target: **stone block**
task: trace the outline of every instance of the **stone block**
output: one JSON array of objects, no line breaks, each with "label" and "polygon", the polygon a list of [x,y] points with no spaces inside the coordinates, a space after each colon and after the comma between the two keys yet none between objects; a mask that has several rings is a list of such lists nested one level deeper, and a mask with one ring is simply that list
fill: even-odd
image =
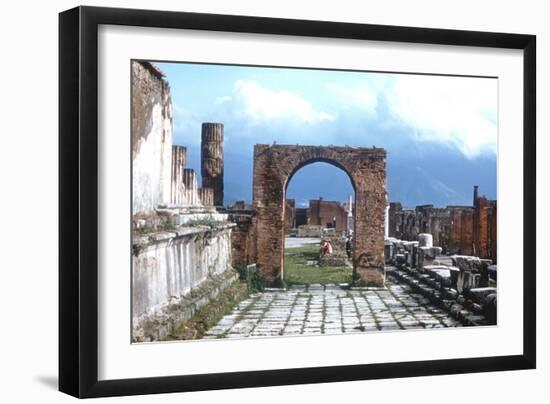
[{"label": "stone block", "polygon": [[484,305],[488,296],[497,293],[497,289],[492,287],[484,287],[480,288],[473,288],[468,291],[468,297],[480,304]]}]

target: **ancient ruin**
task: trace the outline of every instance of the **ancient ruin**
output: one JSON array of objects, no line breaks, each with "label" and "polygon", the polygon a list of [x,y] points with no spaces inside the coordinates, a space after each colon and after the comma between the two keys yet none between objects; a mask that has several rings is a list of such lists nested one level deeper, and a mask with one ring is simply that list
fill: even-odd
[{"label": "ancient ruin", "polygon": [[309,201],[309,208],[295,208],[295,199],[287,199],[285,207],[285,231],[288,232],[293,229],[297,229],[301,226],[308,225],[322,226],[324,228],[332,228],[337,233],[348,232],[351,226],[348,222],[348,217],[352,216],[353,206],[350,204],[343,204],[337,201],[326,201],[321,198]]},{"label": "ancient ruin", "polygon": [[497,258],[497,202],[478,195],[478,186],[474,186],[472,206],[448,206],[444,208],[436,208],[432,205],[424,205],[418,206],[414,209],[404,209],[398,201],[390,203],[388,224],[389,228],[389,236],[405,240],[416,240],[419,233],[429,233],[433,235],[434,243],[442,248],[444,253],[474,255],[490,259],[496,262]]},{"label": "ancient ruin", "polygon": [[[472,205],[439,208],[426,204],[409,210],[397,202],[390,202],[386,187],[386,150],[381,148],[263,144],[256,144],[250,153],[253,160],[252,201],[238,201],[231,205],[224,204],[224,127],[222,123],[204,122],[201,127],[200,165],[201,175],[188,166],[188,148],[174,143],[172,107],[170,89],[162,71],[150,62],[134,61],[132,67],[132,335],[134,342],[180,339],[344,333],[383,330],[450,327],[496,324],[497,316],[497,202],[481,196],[475,185]],[[345,172],[355,192],[346,202],[311,199],[307,208],[296,206],[296,201],[287,197],[287,188],[295,173],[303,167],[316,162],[326,162]],[[329,281],[286,285],[285,280],[285,252],[308,242],[311,249],[304,248],[306,271],[339,271],[348,277],[344,283]],[[328,241],[332,247],[330,253],[323,254],[319,247]]]},{"label": "ancient ruin", "polygon": [[231,265],[231,230],[236,225],[228,221],[228,215],[215,210],[214,204],[223,200],[223,180],[218,177],[223,174],[223,150],[218,141],[223,141],[222,124],[203,124],[204,170],[211,174],[200,188],[195,170],[186,167],[187,151],[185,147],[173,144],[172,113],[170,89],[160,70],[149,62],[132,62],[132,112],[133,231],[132,246],[132,322],[134,341],[162,340],[172,333],[179,323],[189,319],[222,290],[226,288],[238,278]]},{"label": "ancient ruin", "polygon": [[223,147],[223,124],[219,123],[203,123],[201,135],[201,164],[202,186],[213,190],[213,201],[215,206],[224,206],[224,185],[223,180],[224,170]]},{"label": "ancient ruin", "polygon": [[384,221],[386,186],[386,153],[384,149],[328,146],[255,145],[254,152],[253,195],[254,224],[257,236],[256,243],[256,262],[262,274],[271,283],[284,280],[284,213],[286,188],[293,175],[304,166],[319,161],[329,163],[343,170],[349,177],[355,191],[354,237],[353,256],[354,269],[363,285],[384,285],[384,263],[383,259],[384,241]]}]

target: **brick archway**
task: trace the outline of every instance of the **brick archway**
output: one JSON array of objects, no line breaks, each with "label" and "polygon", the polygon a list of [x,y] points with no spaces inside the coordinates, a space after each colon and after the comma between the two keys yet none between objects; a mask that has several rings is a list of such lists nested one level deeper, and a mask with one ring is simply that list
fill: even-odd
[{"label": "brick archway", "polygon": [[384,285],[384,220],[386,200],[386,150],[379,148],[363,148],[330,146],[254,145],[253,202],[256,242],[256,260],[259,270],[268,282],[275,283],[284,278],[284,208],[286,187],[290,179],[300,168],[315,162],[323,162],[331,164],[343,170],[349,177],[355,192],[354,228],[355,232],[353,253],[354,273],[358,275],[360,284],[367,285]]}]

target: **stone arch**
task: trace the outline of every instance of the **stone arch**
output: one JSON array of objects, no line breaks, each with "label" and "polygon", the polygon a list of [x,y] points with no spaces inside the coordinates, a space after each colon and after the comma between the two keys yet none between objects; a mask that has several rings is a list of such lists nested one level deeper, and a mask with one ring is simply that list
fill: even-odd
[{"label": "stone arch", "polygon": [[384,223],[386,188],[386,153],[384,149],[331,146],[273,145],[254,145],[253,199],[254,219],[256,239],[256,260],[259,270],[269,283],[276,283],[284,278],[283,268],[284,252],[284,214],[285,192],[289,181],[300,168],[315,162],[326,162],[343,170],[349,177],[355,192],[354,228],[355,232],[353,253],[354,271],[361,285],[384,285]]}]

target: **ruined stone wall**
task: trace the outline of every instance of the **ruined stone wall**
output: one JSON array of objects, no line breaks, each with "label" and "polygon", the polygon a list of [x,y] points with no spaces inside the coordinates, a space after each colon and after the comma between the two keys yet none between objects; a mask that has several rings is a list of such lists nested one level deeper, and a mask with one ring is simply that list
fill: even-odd
[{"label": "ruined stone wall", "polygon": [[497,208],[496,201],[493,201],[494,203],[492,207],[488,213],[488,237],[489,241],[488,245],[489,247],[488,256],[495,264],[497,261],[497,244],[498,246],[497,239]]},{"label": "ruined stone wall", "polygon": [[230,218],[236,225],[232,232],[232,257],[234,265],[241,264],[249,265],[250,264],[255,263],[255,236],[252,218],[252,214],[230,214]]},{"label": "ruined stone wall", "polygon": [[397,202],[392,202],[388,213],[389,229],[389,237],[392,237],[404,240],[415,240],[420,232],[417,225],[416,211],[409,209],[403,209],[401,204]]},{"label": "ruined stone wall", "polygon": [[157,205],[170,203],[172,174],[172,106],[169,86],[158,69],[150,63],[134,61],[132,65],[132,129],[131,133],[132,161],[132,208],[134,214],[152,211]]},{"label": "ruined stone wall", "polygon": [[285,209],[285,232],[288,232],[293,229],[296,228],[296,222],[295,217],[296,213],[295,204],[295,200],[293,199],[288,199],[286,200]]},{"label": "ruined stone wall", "polygon": [[486,258],[492,258],[496,261],[496,201],[491,201],[482,196],[476,199],[474,207],[474,216],[473,218],[474,232],[473,236],[474,250],[475,255]]},{"label": "ruined stone wall", "polygon": [[314,200],[309,200],[309,212],[308,223],[311,225],[320,225],[324,227],[332,227],[333,219],[336,218],[336,227],[335,225],[336,232],[343,232],[347,230],[347,212],[344,206],[340,203],[336,201]]},{"label": "ruined stone wall", "polygon": [[388,228],[388,236],[396,238],[403,239],[400,233],[400,221],[402,214],[402,207],[401,203],[397,202],[391,202],[389,207],[388,220],[389,221]]},{"label": "ruined stone wall", "polygon": [[418,228],[417,227],[418,234],[423,233],[430,233],[433,237],[433,244],[442,247],[445,252],[448,247],[450,235],[450,225],[451,227],[450,210],[447,208],[434,208],[433,205],[416,206],[416,220]]},{"label": "ruined stone wall", "polygon": [[134,239],[134,251],[132,261],[132,314],[134,323],[158,310],[172,300],[181,298],[186,295],[193,289],[198,287],[210,276],[223,273],[231,268],[231,233],[232,224],[228,224],[213,230],[207,227],[182,228],[173,232],[165,232]]},{"label": "ruined stone wall", "polygon": [[223,124],[219,123],[203,123],[201,135],[201,164],[202,188],[212,188],[214,195],[214,202],[215,206],[224,206],[224,185],[223,178],[224,174],[223,129]]},{"label": "ruined stone wall", "polygon": [[296,208],[295,211],[295,227],[297,228],[300,226],[309,224],[308,223],[309,209],[307,208]]},{"label": "ruined stone wall", "polygon": [[444,208],[435,208],[431,205],[425,205],[417,206],[414,211],[402,209],[401,204],[394,202],[390,203],[389,218],[389,236],[403,240],[413,241],[417,239],[420,233],[432,233],[434,244],[443,248],[443,252],[449,254],[475,255],[485,259],[491,259],[496,263],[497,255],[497,202],[477,195],[477,186],[474,190],[474,206],[448,206]]},{"label": "ruined stone wall", "polygon": [[450,207],[451,220],[451,224],[449,241],[449,245],[446,252],[452,254],[473,255],[473,217],[474,209],[471,207]]}]

